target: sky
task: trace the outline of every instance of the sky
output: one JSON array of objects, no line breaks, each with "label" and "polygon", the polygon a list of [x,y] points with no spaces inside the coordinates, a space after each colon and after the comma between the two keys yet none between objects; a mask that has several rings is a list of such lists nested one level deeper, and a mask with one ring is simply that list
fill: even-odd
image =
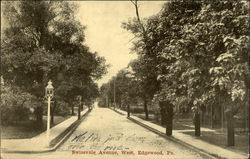
[{"label": "sky", "polygon": [[[104,83],[108,82],[108,80],[115,76],[118,71],[127,66],[129,62],[137,57],[135,53],[131,53],[130,49],[132,46],[131,40],[134,36],[129,32],[121,27],[122,22],[127,22],[131,18],[135,17],[135,9],[133,5],[130,1],[78,1],[79,8],[76,17],[86,28],[85,33],[86,39],[85,44],[87,44],[92,52],[98,52],[100,56],[105,57],[107,64],[110,64],[107,74],[103,76],[103,78],[97,82],[99,86]],[[162,5],[165,1],[140,1],[139,4],[139,9],[141,18],[145,18],[158,13],[161,9]]]}]

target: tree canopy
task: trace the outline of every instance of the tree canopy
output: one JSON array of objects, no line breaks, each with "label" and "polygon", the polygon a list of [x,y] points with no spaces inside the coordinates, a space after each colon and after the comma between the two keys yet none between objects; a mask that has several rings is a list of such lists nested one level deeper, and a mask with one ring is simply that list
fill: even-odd
[{"label": "tree canopy", "polygon": [[138,54],[138,59],[130,63],[137,78],[137,85],[142,86],[137,91],[143,93],[150,102],[154,96],[154,101],[166,100],[175,106],[189,105],[199,107],[210,106],[220,102],[220,105],[237,113],[237,110],[244,105],[247,99],[247,89],[249,88],[248,77],[249,68],[248,61],[249,26],[248,15],[249,4],[243,1],[211,1],[207,2],[203,1],[172,1],[165,3],[159,13],[148,18],[141,19],[139,14],[138,1],[131,1],[135,7],[136,18],[122,24],[123,28],[129,31],[135,36],[132,51]]},{"label": "tree canopy", "polygon": [[6,82],[14,86],[18,86],[22,91],[30,93],[40,99],[44,98],[44,89],[49,79],[51,79],[55,88],[55,92],[66,102],[70,102],[76,95],[82,95],[89,100],[96,97],[98,90],[94,81],[101,78],[106,72],[105,58],[101,57],[95,52],[91,52],[88,47],[84,44],[85,36],[84,32],[85,28],[80,22],[76,20],[75,15],[78,6],[72,2],[50,1],[23,1],[7,2],[2,2],[3,13],[2,20],[5,24],[2,28],[1,49],[1,65],[2,67],[1,74]]}]

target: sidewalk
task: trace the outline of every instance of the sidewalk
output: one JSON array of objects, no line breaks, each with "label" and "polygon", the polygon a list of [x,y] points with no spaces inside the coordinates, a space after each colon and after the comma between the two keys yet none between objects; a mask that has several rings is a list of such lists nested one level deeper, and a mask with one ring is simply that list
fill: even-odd
[{"label": "sidewalk", "polygon": [[[215,157],[221,158],[232,159],[245,159],[250,158],[246,155],[245,155],[233,152],[215,145],[209,143],[201,140],[200,141],[199,137],[192,136],[181,133],[184,130],[173,130],[173,134],[170,138],[169,136],[168,138],[177,142],[185,145],[192,149],[196,149],[200,151],[202,153],[206,153]],[[165,136],[165,128],[142,119],[132,115],[128,118],[139,124],[157,133]],[[127,112],[116,108],[116,110],[115,111],[121,114],[126,115],[127,115]],[[201,131],[205,130],[209,131],[213,131],[211,129],[203,128],[201,128]]]},{"label": "sidewalk", "polygon": [[81,121],[86,115],[89,112],[87,108],[81,112],[81,120],[77,120],[78,116],[77,115],[73,116],[61,123],[57,125],[50,129],[49,144],[51,146],[48,146],[48,142],[47,135],[46,131],[32,138],[28,139],[2,139],[1,142],[1,150],[2,152],[23,153],[30,153],[28,152],[35,153],[52,151],[59,146],[62,141],[76,128]]}]

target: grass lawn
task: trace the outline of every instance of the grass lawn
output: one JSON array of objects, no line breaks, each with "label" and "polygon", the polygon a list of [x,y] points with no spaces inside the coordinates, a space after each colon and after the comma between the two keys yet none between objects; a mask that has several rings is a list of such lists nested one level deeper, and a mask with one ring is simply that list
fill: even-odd
[{"label": "grass lawn", "polygon": [[[244,153],[248,154],[249,148],[248,150],[248,145],[249,139],[247,134],[240,134],[236,132],[235,139],[235,146],[228,147],[227,144],[227,137],[226,130],[222,131],[221,130],[217,130],[215,131],[202,131],[202,136],[199,137],[199,139],[221,147],[232,151],[240,153]],[[192,120],[192,118],[181,118],[175,117],[173,121],[173,130],[186,130],[182,132],[182,133],[194,136],[194,128],[189,125],[193,125]],[[149,121],[151,122],[159,125],[165,127],[165,126],[160,124],[160,121],[157,122],[154,118],[154,116],[153,114],[149,114]],[[145,114],[143,113],[133,113],[133,115],[145,120]]]},{"label": "grass lawn", "polygon": [[174,123],[173,124],[173,130],[194,130],[194,128],[187,126]]},{"label": "grass lawn", "polygon": [[[144,120],[145,120],[145,113],[132,113],[132,115],[136,116]],[[154,114],[149,114],[149,118],[148,121],[153,121],[154,119]]]},{"label": "grass lawn", "polygon": [[[174,118],[173,123],[173,130],[190,130],[194,128],[187,126],[185,125],[188,124],[192,123],[192,119],[180,119]],[[149,114],[149,119],[147,120],[155,124],[165,127],[165,125],[161,125],[160,120],[158,121],[157,122],[154,116],[154,114]],[[144,120],[145,120],[145,113],[133,113],[132,115],[136,116]]]},{"label": "grass lawn", "polygon": [[[232,146],[228,147],[227,144],[227,135],[225,134],[219,134],[215,132],[206,131],[202,131],[202,136],[199,137],[200,139],[210,143],[227,149],[236,152],[242,152],[248,154],[248,142],[249,140],[248,135],[235,135],[235,146]],[[194,136],[194,131],[189,131],[191,132],[184,132],[182,133],[190,135]]]},{"label": "grass lawn", "polygon": [[[47,118],[46,116],[43,116],[43,123],[44,125],[42,129],[37,129],[34,125],[34,121],[28,121],[20,123],[13,125],[4,126],[3,124],[1,127],[1,138],[4,139],[19,139],[30,138],[35,136],[41,133],[46,130]],[[55,124],[50,126],[52,127],[56,125],[69,118],[70,116],[65,117],[59,116],[55,116],[54,118],[54,122]]]}]

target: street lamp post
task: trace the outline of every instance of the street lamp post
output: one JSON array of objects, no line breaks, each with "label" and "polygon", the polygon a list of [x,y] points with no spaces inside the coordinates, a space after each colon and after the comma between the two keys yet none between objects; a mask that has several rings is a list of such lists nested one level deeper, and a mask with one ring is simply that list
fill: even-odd
[{"label": "street lamp post", "polygon": [[49,144],[50,130],[50,110],[51,98],[53,97],[54,93],[54,89],[52,85],[52,83],[53,82],[49,81],[47,86],[45,90],[45,98],[46,96],[48,100],[48,104],[47,119],[47,129],[46,133],[47,137],[47,145],[49,148]]}]

